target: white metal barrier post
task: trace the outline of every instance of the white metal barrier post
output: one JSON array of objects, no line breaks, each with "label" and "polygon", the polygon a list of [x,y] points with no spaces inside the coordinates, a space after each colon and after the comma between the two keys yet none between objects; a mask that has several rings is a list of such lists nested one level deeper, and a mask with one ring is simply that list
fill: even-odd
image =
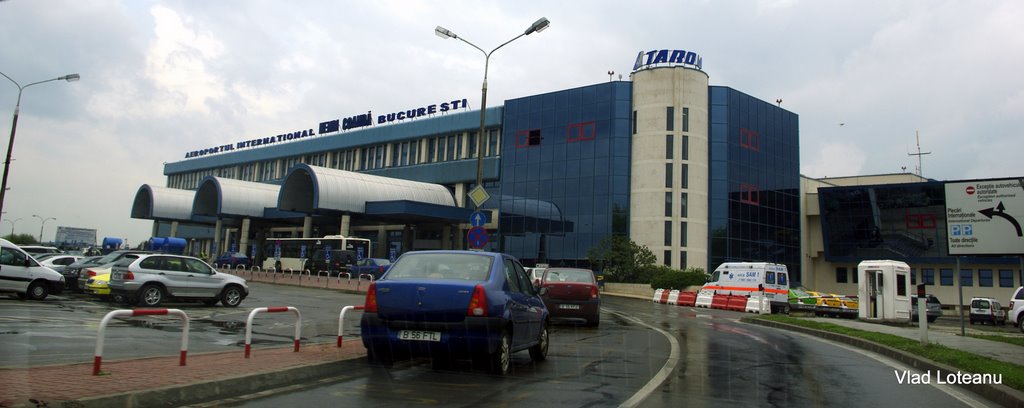
[{"label": "white metal barrier post", "polygon": [[342,348],[343,336],[344,317],[347,311],[352,310],[364,310],[365,306],[344,306],[341,310],[339,317],[339,323],[337,343],[337,347]]},{"label": "white metal barrier post", "polygon": [[182,333],[182,338],[179,361],[179,366],[185,366],[187,354],[189,327],[190,325],[188,316],[182,311],[178,309],[137,309],[133,310],[123,309],[109,312],[101,321],[98,331],[97,340],[94,357],[93,375],[99,375],[100,371],[106,326],[115,317],[127,316],[164,315],[173,314],[181,317],[184,323]]},{"label": "white metal barrier post", "polygon": [[249,314],[247,319],[246,328],[244,354],[244,358],[250,358],[251,352],[252,323],[255,315],[260,312],[274,313],[292,311],[296,317],[294,341],[294,352],[298,352],[300,348],[301,328],[301,314],[297,308],[289,306],[285,307],[264,307],[253,309]]}]

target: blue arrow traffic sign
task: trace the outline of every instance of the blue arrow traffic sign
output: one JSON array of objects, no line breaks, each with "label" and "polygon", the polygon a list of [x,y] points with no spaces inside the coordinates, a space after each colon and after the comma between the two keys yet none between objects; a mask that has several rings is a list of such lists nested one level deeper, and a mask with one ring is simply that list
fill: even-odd
[{"label": "blue arrow traffic sign", "polygon": [[476,226],[478,227],[472,227],[467,233],[467,240],[468,246],[472,249],[481,249],[486,246],[488,242],[488,238],[487,231],[482,227]]},{"label": "blue arrow traffic sign", "polygon": [[470,222],[472,227],[483,227],[486,222],[486,216],[480,211],[474,211],[470,218]]}]

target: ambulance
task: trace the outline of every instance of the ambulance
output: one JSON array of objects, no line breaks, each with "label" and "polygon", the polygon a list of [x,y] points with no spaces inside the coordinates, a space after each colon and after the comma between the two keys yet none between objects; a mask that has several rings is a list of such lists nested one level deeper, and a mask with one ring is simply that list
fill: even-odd
[{"label": "ambulance", "polygon": [[701,292],[723,295],[733,295],[748,296],[763,293],[770,301],[772,313],[789,313],[789,282],[788,271],[785,265],[763,262],[728,262],[720,265],[711,275],[703,286]]}]

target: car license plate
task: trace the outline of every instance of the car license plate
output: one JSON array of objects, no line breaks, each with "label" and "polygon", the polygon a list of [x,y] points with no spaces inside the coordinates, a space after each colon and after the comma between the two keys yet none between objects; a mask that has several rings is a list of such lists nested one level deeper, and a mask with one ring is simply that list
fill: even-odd
[{"label": "car license plate", "polygon": [[441,342],[441,333],[433,331],[404,330],[400,330],[398,337],[400,340],[419,341],[426,341]]},{"label": "car license plate", "polygon": [[580,306],[576,304],[560,304],[559,307],[560,309],[579,310]]}]

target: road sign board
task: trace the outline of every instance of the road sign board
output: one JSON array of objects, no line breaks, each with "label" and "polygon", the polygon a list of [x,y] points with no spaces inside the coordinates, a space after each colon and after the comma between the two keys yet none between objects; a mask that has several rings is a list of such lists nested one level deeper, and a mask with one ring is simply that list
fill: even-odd
[{"label": "road sign board", "polygon": [[480,207],[491,197],[482,186],[478,185],[468,193],[468,195],[478,209]]},{"label": "road sign board", "polygon": [[393,247],[389,249],[389,259],[392,263],[393,262],[397,259],[397,252],[396,248]]},{"label": "road sign board", "polygon": [[487,218],[482,211],[474,211],[471,216],[470,219],[471,226],[476,227],[481,227],[485,225]]},{"label": "road sign board", "polygon": [[965,182],[949,182],[945,184],[946,219],[947,229],[947,248],[949,256],[966,255],[1024,255],[1024,185],[1024,179],[991,179]]},{"label": "road sign board", "polygon": [[482,227],[472,227],[467,233],[467,240],[468,246],[472,249],[481,249],[488,244],[488,237],[486,229]]}]

